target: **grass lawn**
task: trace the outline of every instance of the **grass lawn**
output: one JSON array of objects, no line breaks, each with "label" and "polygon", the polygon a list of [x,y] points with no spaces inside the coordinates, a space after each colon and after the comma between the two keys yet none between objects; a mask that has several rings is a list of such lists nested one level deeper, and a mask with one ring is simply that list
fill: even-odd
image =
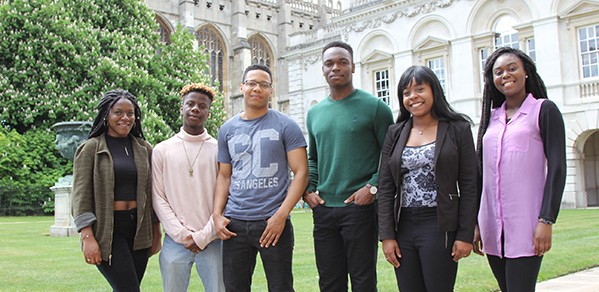
[{"label": "grass lawn", "polygon": [[[80,250],[78,237],[49,237],[49,230],[53,222],[53,217],[0,217],[0,291],[110,291],[110,288],[96,268],[85,264]],[[586,210],[562,210],[558,222],[554,227],[554,240],[552,250],[545,256],[539,277],[540,281],[599,265],[599,254],[597,250],[599,239],[599,208]],[[295,245],[293,270],[296,291],[318,291],[318,282],[313,250],[311,212],[298,211],[293,213],[292,218],[295,230]],[[460,262],[456,291],[492,291],[497,289],[496,283],[484,258],[474,255]],[[392,267],[386,263],[379,248],[378,273],[378,291],[397,291],[395,278]],[[161,291],[161,279],[158,264],[158,257],[154,256],[150,260],[142,285],[142,291]],[[253,291],[267,291],[264,273],[259,261],[253,279]],[[194,272],[189,291],[203,291],[199,277]]]}]

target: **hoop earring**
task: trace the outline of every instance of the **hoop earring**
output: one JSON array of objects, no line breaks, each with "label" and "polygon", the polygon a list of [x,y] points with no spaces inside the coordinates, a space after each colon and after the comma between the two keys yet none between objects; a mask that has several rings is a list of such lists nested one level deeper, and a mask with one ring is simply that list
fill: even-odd
[{"label": "hoop earring", "polygon": [[107,126],[107,122],[105,118],[104,118],[103,122],[103,126],[107,127],[105,126]]}]

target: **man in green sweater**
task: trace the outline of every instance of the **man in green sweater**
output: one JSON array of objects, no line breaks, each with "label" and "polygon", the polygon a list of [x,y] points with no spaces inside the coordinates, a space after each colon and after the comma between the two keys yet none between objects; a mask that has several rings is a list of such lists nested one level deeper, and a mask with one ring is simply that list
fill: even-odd
[{"label": "man in green sweater", "polygon": [[342,42],[332,42],[323,47],[323,74],[330,88],[330,95],[310,109],[307,116],[307,126],[309,141],[309,161],[310,181],[303,199],[313,210],[315,253],[321,291],[348,291],[347,274],[350,274],[352,291],[376,291],[376,263],[378,242],[376,228],[376,213],[374,203],[377,191],[380,154],[388,126],[393,123],[392,112],[385,102],[364,91],[354,88],[352,78],[355,69],[352,47]]}]

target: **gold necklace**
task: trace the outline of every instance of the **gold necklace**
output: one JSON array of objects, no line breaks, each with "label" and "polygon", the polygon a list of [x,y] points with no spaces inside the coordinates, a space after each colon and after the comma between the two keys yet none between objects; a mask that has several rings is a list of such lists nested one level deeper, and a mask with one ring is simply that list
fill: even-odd
[{"label": "gold necklace", "polygon": [[418,130],[419,135],[423,135],[424,131],[436,125],[434,122],[433,125],[430,125],[426,127],[421,130],[417,128],[414,125],[412,129],[416,130],[417,132]]},{"label": "gold necklace", "polygon": [[182,143],[186,157],[188,165],[188,172],[190,177],[194,176],[193,175],[193,166],[194,166],[196,161],[199,156],[199,155],[202,150],[203,146],[205,142],[202,142],[201,146],[192,163],[189,160],[189,156],[188,156],[184,140],[180,138],[182,141]]}]

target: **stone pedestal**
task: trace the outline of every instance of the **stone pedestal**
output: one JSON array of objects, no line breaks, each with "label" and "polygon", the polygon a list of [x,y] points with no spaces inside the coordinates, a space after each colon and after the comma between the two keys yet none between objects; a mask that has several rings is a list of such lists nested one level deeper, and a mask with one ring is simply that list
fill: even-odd
[{"label": "stone pedestal", "polygon": [[71,212],[70,198],[72,187],[72,176],[68,175],[60,179],[51,189],[55,195],[54,204],[55,220],[54,225],[51,226],[50,231],[50,236],[65,237],[77,235],[76,229]]},{"label": "stone pedestal", "polygon": [[[77,235],[76,227],[71,212],[71,196],[73,175],[66,175],[58,180],[53,187],[49,188],[55,193],[54,205],[55,221],[50,230],[50,236],[64,237]],[[52,126],[56,133],[55,143],[61,155],[72,162],[77,148],[83,141],[90,131],[92,127],[92,123],[88,122],[62,122],[57,123]]]}]

